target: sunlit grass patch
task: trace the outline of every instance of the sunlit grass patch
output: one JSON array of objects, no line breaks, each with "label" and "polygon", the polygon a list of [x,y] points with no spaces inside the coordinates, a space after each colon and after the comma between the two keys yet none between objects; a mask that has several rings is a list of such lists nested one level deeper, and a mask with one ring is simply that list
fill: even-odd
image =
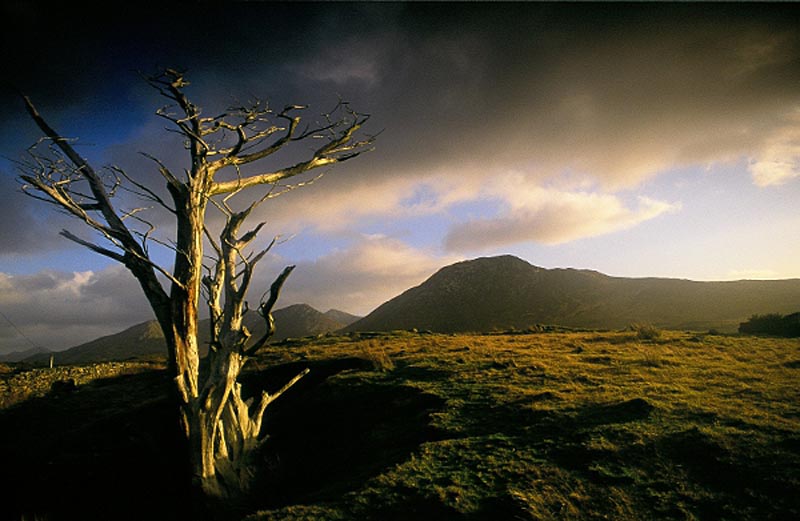
[{"label": "sunlit grass patch", "polygon": [[361,355],[372,363],[375,370],[385,372],[393,370],[395,366],[391,358],[387,353],[383,345],[371,339],[362,345]]},{"label": "sunlit grass patch", "polygon": [[[770,468],[789,483],[797,483],[798,444],[800,397],[795,381],[797,370],[791,364],[800,358],[799,341],[673,332],[644,328],[615,332],[570,332],[499,335],[419,335],[378,341],[396,368],[384,377],[444,399],[444,406],[430,415],[430,422],[443,439],[426,442],[406,460],[353,490],[338,507],[368,520],[371,512],[380,512],[387,519],[397,519],[403,508],[444,519],[497,519],[490,512],[512,519],[640,519],[644,518],[693,519],[717,514],[752,517],[753,513],[776,519],[799,503],[787,495],[769,496],[768,488],[747,482],[748,471],[763,479]],[[743,498],[737,496],[746,485],[759,489]],[[734,479],[716,479],[714,473],[733,473]]]}]

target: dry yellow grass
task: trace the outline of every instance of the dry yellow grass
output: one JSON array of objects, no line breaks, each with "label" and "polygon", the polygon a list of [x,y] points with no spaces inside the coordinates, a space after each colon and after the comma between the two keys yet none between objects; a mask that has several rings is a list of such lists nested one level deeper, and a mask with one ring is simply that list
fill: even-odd
[{"label": "dry yellow grass", "polygon": [[[405,505],[419,514],[445,519],[628,519],[699,519],[703,518],[782,519],[797,513],[798,501],[788,492],[800,483],[800,388],[797,376],[800,357],[800,340],[709,335],[665,331],[644,337],[635,331],[500,335],[426,335],[403,333],[359,339],[331,338],[297,347],[308,360],[365,355],[383,368],[381,373],[357,373],[336,377],[411,387],[443,399],[444,406],[429,416],[440,435],[422,444],[408,459],[363,483],[353,484],[353,491],[314,516],[321,519],[371,518],[376,511],[388,516]],[[254,519],[302,518],[302,506],[259,513]]]}]

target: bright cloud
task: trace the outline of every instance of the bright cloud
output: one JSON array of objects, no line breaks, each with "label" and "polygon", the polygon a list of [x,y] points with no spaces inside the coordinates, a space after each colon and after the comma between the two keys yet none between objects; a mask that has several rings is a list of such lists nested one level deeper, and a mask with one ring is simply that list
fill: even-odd
[{"label": "bright cloud", "polygon": [[511,174],[504,181],[489,191],[502,198],[508,206],[506,211],[495,217],[473,220],[457,224],[451,228],[444,240],[445,249],[449,251],[475,251],[491,249],[516,243],[533,241],[545,244],[559,244],[583,238],[601,235],[629,228],[668,212],[677,211],[681,205],[659,201],[643,196],[638,197],[636,207],[628,207],[617,195],[583,191],[566,191],[527,184],[521,176]]},{"label": "bright cloud", "polygon": [[[358,314],[366,314],[385,301],[405,290],[422,282],[444,264],[456,261],[455,257],[442,257],[418,250],[398,240],[378,235],[363,237],[346,248],[335,250],[313,261],[299,263],[291,278],[287,283],[281,300],[283,304],[295,302],[307,303],[323,311],[332,308]],[[275,269],[268,269],[263,273],[276,272],[281,259],[272,259]]]},{"label": "bright cloud", "polygon": [[800,117],[795,116],[794,123],[777,129],[767,138],[762,146],[761,150],[757,151],[748,168],[755,184],[762,187],[780,185],[800,176]]},{"label": "bright cloud", "polygon": [[[340,76],[340,69],[381,71],[382,84],[369,98],[379,116],[383,113],[389,123],[376,152],[321,181],[302,214],[291,216],[289,204],[276,211],[277,218],[328,231],[355,227],[379,219],[398,220],[416,214],[436,214],[453,221],[452,206],[490,199],[508,206],[509,212],[495,215],[492,220],[457,222],[445,242],[453,249],[475,225],[502,238],[497,246],[532,240],[553,244],[626,229],[677,207],[645,193],[635,204],[621,202],[618,191],[635,192],[646,181],[675,169],[751,158],[750,173],[758,186],[782,184],[800,175],[797,125],[785,124],[798,99],[785,80],[799,43],[796,34],[737,18],[731,21],[707,20],[682,26],[682,30],[653,39],[651,29],[662,22],[649,19],[638,27],[576,39],[563,48],[544,37],[492,39],[498,35],[467,27],[459,34],[445,32],[417,36],[412,43],[397,30],[374,50],[348,51],[350,43],[331,47],[339,59],[308,62],[321,81],[325,75]],[[496,172],[524,168],[524,182],[533,189],[495,191]],[[348,63],[348,56],[363,56],[358,65]],[[385,61],[403,56],[394,69]],[[508,41],[514,41],[514,53],[507,52]],[[477,52],[457,53],[466,47]]]}]

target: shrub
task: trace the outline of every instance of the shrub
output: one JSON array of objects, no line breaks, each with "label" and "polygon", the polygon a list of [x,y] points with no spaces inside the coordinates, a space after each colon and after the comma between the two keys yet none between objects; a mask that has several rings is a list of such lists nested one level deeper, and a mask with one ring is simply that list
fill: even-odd
[{"label": "shrub", "polygon": [[660,338],[662,334],[661,330],[651,324],[643,324],[635,323],[630,326],[630,329],[636,333],[637,339],[642,340],[654,340]]},{"label": "shrub", "polygon": [[660,354],[652,351],[644,351],[641,360],[641,365],[648,367],[660,367],[665,365],[664,361]]},{"label": "shrub", "polygon": [[384,349],[379,343],[371,340],[362,347],[362,353],[365,359],[369,360],[372,364],[375,371],[382,372],[391,372],[395,367],[393,362]]},{"label": "shrub", "polygon": [[761,315],[753,315],[745,322],[739,324],[739,332],[745,334],[763,334],[788,337],[796,337],[800,336],[800,312],[784,316],[776,313]]}]

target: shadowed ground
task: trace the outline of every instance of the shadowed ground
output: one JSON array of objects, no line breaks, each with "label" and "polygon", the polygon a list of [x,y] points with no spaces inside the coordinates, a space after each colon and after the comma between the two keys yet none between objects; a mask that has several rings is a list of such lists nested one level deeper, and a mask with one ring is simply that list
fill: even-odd
[{"label": "shadowed ground", "polygon": [[[191,493],[179,484],[186,482],[171,428],[174,423],[168,399],[168,384],[165,372],[152,372],[100,380],[84,386],[57,385],[46,397],[32,399],[0,412],[0,444],[3,464],[4,518],[91,519],[180,519],[193,517],[182,503]],[[430,434],[427,412],[443,404],[441,400],[407,387],[371,386],[346,386],[326,383],[331,375],[370,366],[365,360],[351,358],[320,362],[283,364],[257,373],[251,372],[243,378],[245,389],[275,391],[305,366],[313,371],[269,409],[264,428],[270,438],[259,463],[263,470],[252,504],[233,507],[231,518],[241,517],[255,507],[279,506],[305,500],[333,498],[392,464],[400,462]]]}]

